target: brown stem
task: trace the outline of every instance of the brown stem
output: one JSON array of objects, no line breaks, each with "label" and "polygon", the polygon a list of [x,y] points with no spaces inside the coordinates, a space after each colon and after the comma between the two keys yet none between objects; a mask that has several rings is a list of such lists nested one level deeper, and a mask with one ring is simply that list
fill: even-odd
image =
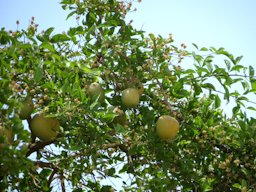
[{"label": "brown stem", "polygon": [[30,154],[31,154],[36,151],[40,151],[38,150],[42,149],[47,145],[51,144],[56,140],[52,140],[48,141],[39,141],[35,143],[30,143],[28,147],[29,149],[29,150],[26,155],[27,158]]},{"label": "brown stem", "polygon": [[52,163],[40,161],[35,161],[34,163],[35,165],[40,167],[41,168],[45,168],[46,167],[52,169],[56,171],[59,171],[59,168],[57,166]]},{"label": "brown stem", "polygon": [[67,191],[65,189],[64,177],[62,172],[60,175],[61,186],[62,192],[63,192]]},{"label": "brown stem", "polygon": [[58,171],[54,169],[49,177],[48,182],[48,186],[50,189],[50,186],[54,178],[54,176],[57,172]]}]

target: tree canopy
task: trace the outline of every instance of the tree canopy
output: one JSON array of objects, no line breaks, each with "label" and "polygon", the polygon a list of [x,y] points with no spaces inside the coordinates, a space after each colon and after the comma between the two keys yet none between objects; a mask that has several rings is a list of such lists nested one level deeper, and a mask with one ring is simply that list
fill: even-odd
[{"label": "tree canopy", "polygon": [[[52,27],[38,33],[38,25],[32,16],[29,28],[12,31],[2,28],[0,33],[0,191],[98,191],[103,192],[119,190],[126,191],[256,191],[256,119],[247,112],[255,112],[256,79],[253,66],[245,66],[240,63],[242,56],[236,57],[223,48],[205,47],[201,48],[194,44],[193,50],[188,50],[185,44],[176,45],[171,34],[167,37],[147,33],[132,26],[132,23],[126,20],[126,14],[135,9],[130,1],[104,0],[61,0],[61,7],[69,12],[67,18],[76,17],[77,25],[62,33],[56,33]],[[169,138],[157,133],[156,127],[158,119],[164,116],[171,117],[178,131]],[[226,102],[232,104],[230,110],[225,109]]]}]

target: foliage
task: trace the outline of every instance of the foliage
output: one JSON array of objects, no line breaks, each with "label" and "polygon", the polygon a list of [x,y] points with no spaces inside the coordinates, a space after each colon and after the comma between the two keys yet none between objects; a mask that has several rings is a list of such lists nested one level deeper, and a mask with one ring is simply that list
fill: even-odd
[{"label": "foliage", "polygon": [[[253,66],[246,67],[239,63],[242,57],[235,57],[223,48],[198,48],[196,44],[191,52],[184,45],[176,46],[171,35],[166,38],[135,29],[125,18],[126,14],[133,10],[131,2],[111,0],[85,0],[81,1],[69,0],[61,0],[62,8],[70,11],[68,17],[76,17],[78,25],[70,28],[64,33],[55,33],[53,27],[37,33],[37,26],[33,17],[28,28],[11,32],[3,28],[0,32],[0,126],[13,131],[15,139],[11,145],[1,145],[0,158],[0,190],[37,191],[61,190],[84,191],[110,191],[114,189],[129,191],[168,191],[178,189],[185,191],[255,191],[256,171],[256,119],[247,115],[256,110],[255,103],[251,98],[255,98],[256,80]],[[22,121],[18,114],[21,103],[29,94],[33,97],[34,109],[32,116],[42,112],[58,119],[62,130],[57,138],[51,141],[41,141],[30,133],[31,117]],[[180,122],[180,130],[177,137],[171,141],[161,140],[155,132],[156,120],[160,115],[171,115]],[[139,85],[144,85],[144,92],[141,96],[139,105],[134,108],[125,108],[121,102],[122,90]],[[105,102],[101,103],[88,95],[87,88],[92,82],[99,82],[105,91]],[[127,120],[125,125],[110,123],[116,117],[112,110],[108,110],[109,106],[119,106],[125,112]],[[225,110],[223,101],[233,103],[232,111]],[[4,143],[5,137],[1,134],[0,142]]]}]

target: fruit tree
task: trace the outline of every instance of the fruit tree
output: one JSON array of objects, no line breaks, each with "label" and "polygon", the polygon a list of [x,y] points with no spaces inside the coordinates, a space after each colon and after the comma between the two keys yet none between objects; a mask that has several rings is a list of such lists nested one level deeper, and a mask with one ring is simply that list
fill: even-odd
[{"label": "fruit tree", "polygon": [[[223,48],[201,48],[194,44],[193,49],[189,51],[184,44],[180,46],[175,44],[172,35],[165,37],[144,32],[135,28],[126,18],[127,12],[135,10],[131,1],[111,0],[61,0],[61,7],[69,12],[67,17],[76,17],[77,26],[71,27],[62,33],[55,32],[53,27],[46,29],[42,32],[38,32],[36,21],[32,18],[28,28],[15,31],[10,31],[4,28],[0,30],[0,182],[0,191],[120,191],[256,191],[256,118],[250,114],[255,113],[256,79],[253,66],[245,66],[240,63],[242,56],[236,57]],[[227,104],[230,110],[225,109]]]}]

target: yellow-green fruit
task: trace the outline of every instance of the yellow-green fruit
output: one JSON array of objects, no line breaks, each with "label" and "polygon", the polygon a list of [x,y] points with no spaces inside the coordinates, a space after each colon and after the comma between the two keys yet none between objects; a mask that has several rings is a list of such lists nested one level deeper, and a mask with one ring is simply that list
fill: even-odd
[{"label": "yellow-green fruit", "polygon": [[28,119],[33,111],[34,109],[34,105],[31,97],[29,95],[22,103],[20,108],[19,111],[19,115],[20,119],[25,120],[23,119]]},{"label": "yellow-green fruit", "polygon": [[121,96],[122,103],[125,107],[130,108],[135,107],[137,106],[139,102],[140,96],[138,89],[134,88],[128,88],[122,91],[122,98]]},{"label": "yellow-green fruit", "polygon": [[98,99],[99,102],[103,102],[105,98],[104,90],[103,90],[102,86],[98,83],[93,83],[89,86],[88,90],[88,94],[92,97]]},{"label": "yellow-green fruit", "polygon": [[174,139],[179,131],[179,122],[174,118],[168,115],[162,115],[164,116],[160,116],[156,123],[156,131],[157,133],[162,139],[167,140]]},{"label": "yellow-green fruit", "polygon": [[14,140],[14,135],[11,129],[9,128],[5,128],[1,126],[0,127],[0,136],[3,137],[4,141],[3,139],[3,142],[0,143],[0,149],[2,148],[7,144],[11,144]]},{"label": "yellow-green fruit", "polygon": [[54,140],[60,131],[59,121],[58,120],[54,118],[46,117],[42,114],[38,115],[39,114],[35,115],[30,124],[31,130],[34,135],[40,139],[44,141]]}]

